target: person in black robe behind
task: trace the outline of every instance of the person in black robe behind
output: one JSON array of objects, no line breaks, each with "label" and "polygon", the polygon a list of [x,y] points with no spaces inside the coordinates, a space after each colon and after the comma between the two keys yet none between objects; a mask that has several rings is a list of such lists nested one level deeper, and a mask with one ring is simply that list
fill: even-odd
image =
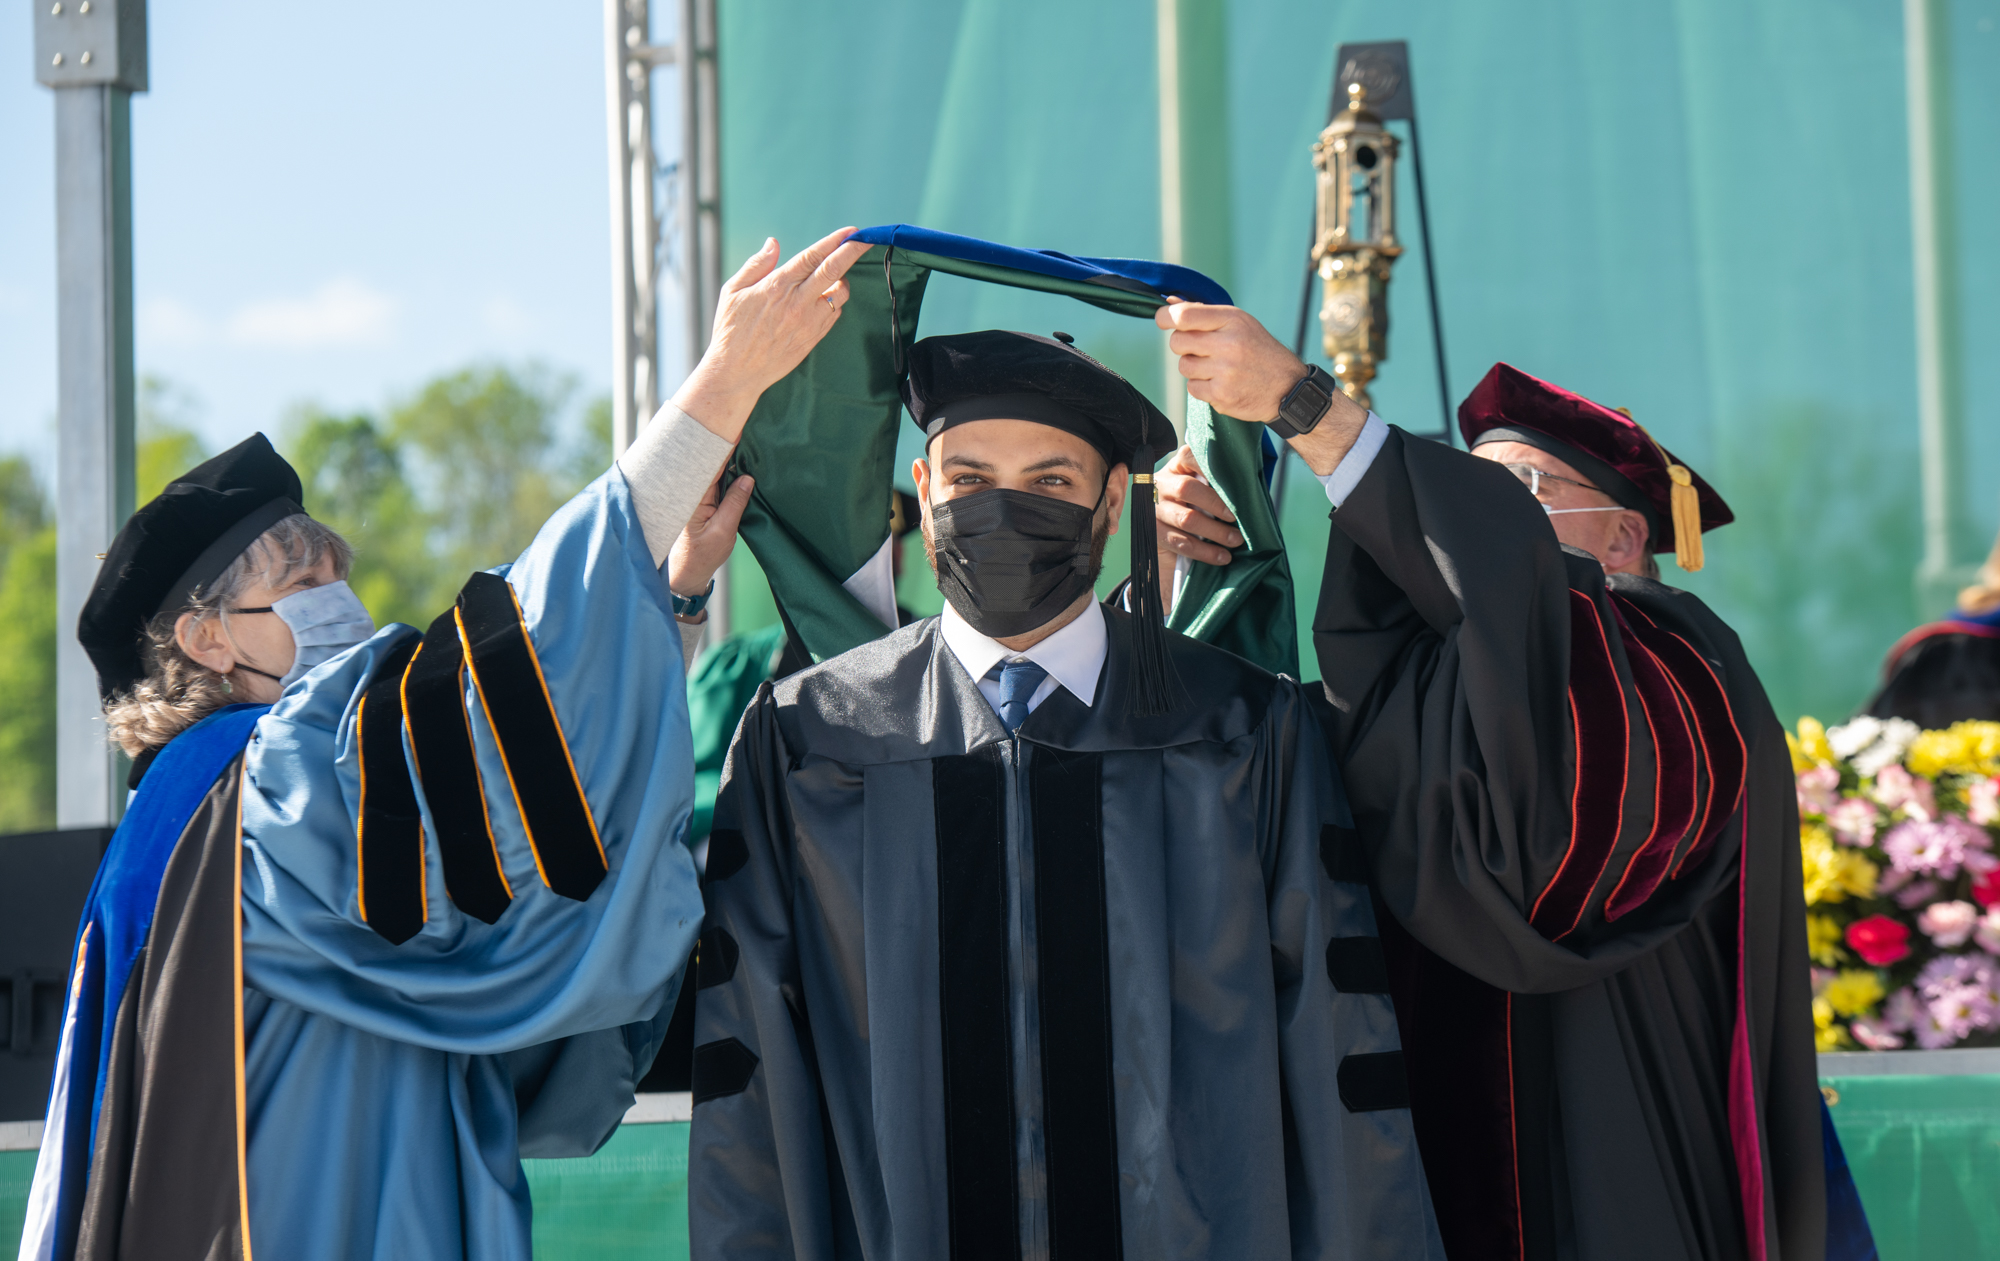
[{"label": "person in black robe behind", "polygon": [[1135,495],[1133,611],[1098,605],[1092,587],[1132,469],[1151,472],[1150,435],[1172,432],[1143,394],[1077,350],[1023,333],[989,332],[926,339],[911,348],[904,397],[928,444],[913,470],[946,610],[759,690],[726,763],[707,860],[708,915],[698,954],[689,1205],[691,1252],[700,1259],[894,1257],[961,1261],[1342,1258],[1443,1261],[1415,1142],[1381,943],[1339,785],[1301,688],[1228,653],[1165,631],[1159,609],[1149,481]]},{"label": "person in black robe behind", "polygon": [[1980,570],[1978,582],[1964,589],[1950,618],[1918,627],[1899,640],[1884,657],[1881,684],[1862,711],[1877,718],[1904,718],[1926,729],[1940,729],[1965,720],[2000,721],[2000,538]]},{"label": "person in black robe behind", "polygon": [[[1829,1193],[1835,1197],[1838,1257],[1874,1254],[1817,1090],[1795,794],[1784,734],[1734,634],[1694,596],[1656,581],[1651,553],[1676,550],[1685,568],[1700,567],[1700,531],[1731,519],[1723,501],[1627,417],[1499,364],[1459,409],[1471,455],[1389,429],[1236,309],[1176,303],[1159,315],[1195,395],[1229,416],[1270,418],[1322,480],[1335,509],[1314,633],[1334,747],[1371,862],[1420,1142],[1447,1251],[1454,1261],[1536,1258],[1790,1261],[1829,1256]],[[1185,454],[1161,477],[1163,546],[1192,561],[1225,562],[1232,529]]]}]

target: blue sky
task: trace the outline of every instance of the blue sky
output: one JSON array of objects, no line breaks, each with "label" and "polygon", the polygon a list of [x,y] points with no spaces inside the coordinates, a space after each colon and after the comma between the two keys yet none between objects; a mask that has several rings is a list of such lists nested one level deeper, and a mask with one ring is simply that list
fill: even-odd
[{"label": "blue sky", "polygon": [[[168,378],[198,399],[197,426],[212,447],[278,424],[288,406],[307,399],[335,408],[380,406],[436,373],[481,359],[537,360],[576,374],[589,394],[610,388],[609,240],[602,5],[490,0],[476,6],[393,5],[373,0],[314,6],[161,0],[150,7],[151,92],[133,98],[137,368]],[[54,447],[55,385],[52,94],[33,83],[31,10],[17,3],[0,16],[0,376],[0,450],[29,450],[46,469]]]}]

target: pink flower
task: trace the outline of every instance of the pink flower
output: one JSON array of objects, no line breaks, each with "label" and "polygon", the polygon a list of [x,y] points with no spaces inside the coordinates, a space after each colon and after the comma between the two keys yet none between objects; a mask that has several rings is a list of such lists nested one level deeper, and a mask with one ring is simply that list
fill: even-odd
[{"label": "pink flower", "polygon": [[1839,772],[1831,766],[1817,765],[1812,768],[1798,773],[1796,777],[1798,804],[1801,813],[1824,815],[1828,813],[1838,799]]},{"label": "pink flower", "polygon": [[1907,816],[1915,819],[1927,820],[1936,817],[1934,786],[1930,781],[1913,775],[1901,765],[1890,765],[1882,768],[1875,778],[1872,796],[1887,810],[1903,809]]},{"label": "pink flower", "polygon": [[1912,1032],[1919,1046],[1924,1049],[1934,1050],[1947,1048],[1957,1040],[1957,1036],[1938,1019],[1935,1011],[1929,1004],[1921,1007]]},{"label": "pink flower", "polygon": [[1828,824],[1838,841],[1851,846],[1865,847],[1873,843],[1882,813],[1874,803],[1859,797],[1846,797],[1825,812]]},{"label": "pink flower", "polygon": [[1902,959],[1910,953],[1908,927],[1884,915],[1878,914],[1852,923],[1846,928],[1845,941],[1871,966],[1886,966]]},{"label": "pink flower", "polygon": [[1954,878],[1962,866],[1976,872],[1993,869],[1995,861],[1990,852],[1991,841],[1986,831],[1961,816],[1949,815],[1936,820],[1912,819],[1893,827],[1882,840],[1881,847],[1896,869],[1934,875],[1944,879]]},{"label": "pink flower", "polygon": [[1886,1000],[1881,1013],[1882,1026],[1894,1032],[1909,1032],[1922,1016],[1922,1009],[1912,988],[1905,987],[1896,991]]},{"label": "pink flower", "polygon": [[1974,782],[1966,788],[1967,816],[1972,822],[1984,825],[2000,821],[2000,777],[1988,777]]},{"label": "pink flower", "polygon": [[1960,900],[1932,903],[1918,916],[1918,926],[1939,948],[1950,949],[1963,945],[1971,936],[1979,919],[1979,911],[1972,903]]},{"label": "pink flower", "polygon": [[1945,955],[1932,960],[1919,975],[1914,985],[1922,1005],[1922,1014],[1913,1026],[1918,1043],[1929,1050],[1944,1047],[2000,1023],[2000,969],[1992,961],[1977,956]]},{"label": "pink flower", "polygon": [[1894,899],[1899,906],[1906,910],[1916,910],[1929,904],[1937,897],[1942,887],[1938,881],[1930,879],[1921,879],[1894,893]]},{"label": "pink flower", "polygon": [[2000,906],[1995,906],[1987,909],[1978,922],[1973,934],[1974,939],[1980,948],[1991,954],[2000,955]]},{"label": "pink flower", "polygon": [[1881,1021],[1862,1018],[1851,1022],[1850,1031],[1858,1042],[1867,1049],[1877,1051],[1899,1049],[1904,1045],[1904,1039]]}]

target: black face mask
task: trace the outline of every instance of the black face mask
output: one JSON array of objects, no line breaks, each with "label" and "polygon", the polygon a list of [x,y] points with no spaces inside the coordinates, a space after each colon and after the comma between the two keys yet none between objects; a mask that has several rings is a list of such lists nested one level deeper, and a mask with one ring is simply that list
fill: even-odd
[{"label": "black face mask", "polygon": [[1022,634],[1050,622],[1094,584],[1094,510],[1047,496],[1005,489],[993,489],[932,505],[932,545],[939,588],[954,609],[979,633],[995,639]]}]

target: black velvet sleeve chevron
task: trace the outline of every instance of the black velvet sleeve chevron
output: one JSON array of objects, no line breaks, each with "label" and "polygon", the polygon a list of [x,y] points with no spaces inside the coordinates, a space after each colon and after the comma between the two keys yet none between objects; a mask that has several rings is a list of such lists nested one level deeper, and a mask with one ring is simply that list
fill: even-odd
[{"label": "black velvet sleeve chevron", "polygon": [[419,806],[403,754],[401,688],[404,672],[417,647],[411,642],[387,657],[365,690],[357,718],[360,756],[360,801],[356,837],[360,916],[375,932],[397,946],[416,935],[426,922],[424,839]]},{"label": "black velvet sleeve chevron", "polygon": [[496,922],[512,900],[488,819],[484,787],[475,756],[464,698],[465,656],[454,611],[448,610],[435,619],[403,677],[403,703],[415,764],[436,832],[447,892],[459,909],[487,924]]},{"label": "black velvet sleeve chevron", "polygon": [[460,593],[456,613],[469,664],[544,882],[558,895],[585,901],[607,873],[607,861],[513,588],[497,575],[478,573],[471,576]]},{"label": "black velvet sleeve chevron", "polygon": [[[408,643],[385,659],[365,689],[358,721],[362,787],[357,837],[361,916],[384,939],[399,945],[416,935],[426,922],[426,831],[416,785],[429,809],[448,896],[466,915],[495,924],[514,899],[495,840],[484,783],[473,742],[464,684],[469,671],[500,752],[513,797],[544,882],[556,893],[581,902],[601,883],[608,866],[516,598],[505,580],[482,572],[469,579],[454,608],[436,617],[420,643]],[[405,759],[404,732],[413,758]]]}]

